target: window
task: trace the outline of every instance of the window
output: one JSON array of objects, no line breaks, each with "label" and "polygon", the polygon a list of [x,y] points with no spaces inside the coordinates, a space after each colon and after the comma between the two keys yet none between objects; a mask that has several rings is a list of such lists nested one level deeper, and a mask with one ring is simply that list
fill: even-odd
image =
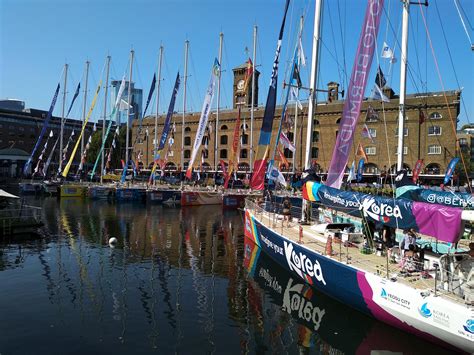
[{"label": "window", "polygon": [[428,154],[432,155],[435,154],[441,154],[441,146],[439,145],[432,145],[428,146]]},{"label": "window", "polygon": [[[312,140],[313,143],[319,142],[319,131],[313,131]],[[336,136],[337,138],[337,134],[336,132]]]},{"label": "window", "polygon": [[227,145],[228,143],[228,139],[227,135],[222,135],[220,138],[220,144],[223,145]]},{"label": "window", "polygon": [[317,147],[312,147],[311,150],[311,158],[313,159],[317,159],[319,155],[319,148]]},{"label": "window", "polygon": [[248,153],[247,149],[241,149],[240,152],[240,158],[246,158],[248,157]]},{"label": "window", "polygon": [[442,119],[442,115],[438,112],[434,112],[430,114],[429,118],[432,119]]},{"label": "window", "polygon": [[[405,146],[403,148],[403,155],[407,155],[408,153],[408,148],[409,147]],[[396,147],[395,150],[395,155],[398,155],[398,152]]]},{"label": "window", "polygon": [[184,145],[186,146],[190,146],[191,144],[191,137],[185,137],[184,140]]},{"label": "window", "polygon": [[220,158],[227,158],[227,151],[226,149],[222,149],[220,152]]},{"label": "window", "polygon": [[185,130],[183,131],[187,132],[191,132],[191,128],[189,127],[185,127]]},{"label": "window", "polygon": [[221,128],[221,130],[227,130],[228,129],[227,125],[222,125]]},{"label": "window", "polygon": [[459,145],[462,146],[466,146],[468,145],[467,138],[460,138],[459,141]]},{"label": "window", "polygon": [[191,151],[189,150],[185,150],[184,153],[184,157],[185,159],[189,159],[191,154]]},{"label": "window", "polygon": [[[408,136],[408,128],[406,127],[404,127],[404,135],[405,137]],[[398,127],[395,132],[395,136],[398,137]]]},{"label": "window", "polygon": [[372,128],[368,128],[368,130],[370,134],[370,136],[375,138],[376,137],[376,133],[377,133],[376,129]]},{"label": "window", "polygon": [[339,124],[341,120],[341,118],[339,118],[336,120],[336,124]]},{"label": "window", "polygon": [[293,142],[293,136],[294,138],[293,132],[287,132],[286,135],[289,141]]},{"label": "window", "polygon": [[314,121],[313,119],[313,125],[319,125],[320,124],[319,120],[315,119]]},{"label": "window", "polygon": [[241,138],[241,144],[243,145],[247,145],[248,143],[248,137],[250,137],[246,134],[243,134]]},{"label": "window", "polygon": [[293,157],[293,152],[291,151],[287,148],[285,148],[283,154],[284,152],[284,156],[287,158],[292,159]]},{"label": "window", "polygon": [[202,154],[205,159],[207,159],[209,154],[209,151],[207,149],[203,149],[202,152],[203,152]]},{"label": "window", "polygon": [[376,147],[372,147],[374,146],[370,147],[366,147],[365,149],[365,153],[368,155],[376,155]]},{"label": "window", "polygon": [[441,135],[442,131],[442,128],[439,126],[430,126],[428,129],[428,135]]},{"label": "window", "polygon": [[207,140],[208,142],[209,137],[206,135],[202,138],[201,145],[205,145],[206,143]]}]

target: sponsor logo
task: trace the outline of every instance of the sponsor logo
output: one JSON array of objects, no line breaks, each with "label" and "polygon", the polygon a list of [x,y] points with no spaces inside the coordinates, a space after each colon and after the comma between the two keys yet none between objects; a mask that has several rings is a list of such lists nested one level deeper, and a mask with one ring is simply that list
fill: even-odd
[{"label": "sponsor logo", "polygon": [[280,294],[282,293],[282,286],[279,284],[277,279],[270,274],[269,270],[261,268],[259,272],[259,276],[263,278],[265,281],[265,285]]},{"label": "sponsor logo", "polygon": [[314,305],[302,295],[303,291],[309,287],[302,284],[293,284],[293,279],[290,278],[284,292],[282,310],[287,312],[289,314],[293,314],[302,320],[313,323],[314,330],[318,330],[320,327],[322,319],[325,314],[325,310]]},{"label": "sponsor logo", "polygon": [[296,272],[301,278],[310,282],[311,283],[313,277],[318,281],[326,285],[321,267],[318,261],[316,259],[314,262],[301,252],[297,253],[294,250],[293,243],[288,243],[284,240],[284,250],[287,262],[290,270]]},{"label": "sponsor logo", "polygon": [[426,201],[430,203],[435,203],[453,206],[466,207],[473,207],[474,205],[474,200],[472,197],[468,197],[465,199],[454,195],[452,196],[438,195],[434,193],[429,193],[426,197]]},{"label": "sponsor logo", "polygon": [[464,330],[471,334],[474,334],[474,319],[469,319],[465,322],[467,323],[463,326]]},{"label": "sponsor logo", "polygon": [[247,232],[251,234],[252,234],[251,223],[250,218],[252,217],[248,216],[245,219],[245,227]]},{"label": "sponsor logo", "polygon": [[409,301],[398,296],[394,294],[388,292],[383,288],[382,288],[380,297],[390,302],[405,308],[410,309],[410,301]]},{"label": "sponsor logo", "polygon": [[428,318],[432,316],[432,312],[431,311],[428,307],[428,304],[426,303],[424,303],[418,310],[421,315],[426,318]]},{"label": "sponsor logo", "polygon": [[377,221],[387,222],[390,221],[390,217],[393,217],[403,219],[401,211],[399,206],[392,206],[384,203],[378,204],[374,198],[367,198],[360,204],[359,209],[363,212],[364,216],[368,216],[373,219]]}]

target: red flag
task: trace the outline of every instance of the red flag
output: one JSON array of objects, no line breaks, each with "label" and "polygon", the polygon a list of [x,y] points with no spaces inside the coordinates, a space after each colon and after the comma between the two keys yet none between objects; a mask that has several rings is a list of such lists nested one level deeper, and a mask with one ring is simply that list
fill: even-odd
[{"label": "red flag", "polygon": [[367,163],[368,161],[368,159],[364,149],[361,143],[359,143],[357,153],[357,154],[355,155],[360,156],[364,158]]},{"label": "red flag", "polygon": [[423,159],[419,159],[416,163],[414,168],[413,170],[413,174],[412,178],[414,183],[416,183],[419,175],[421,171],[423,164]]},{"label": "red flag", "polygon": [[256,160],[254,164],[254,170],[250,183],[250,188],[256,190],[263,190],[264,188],[265,172],[266,174],[267,164],[266,157],[263,158],[265,159]]}]

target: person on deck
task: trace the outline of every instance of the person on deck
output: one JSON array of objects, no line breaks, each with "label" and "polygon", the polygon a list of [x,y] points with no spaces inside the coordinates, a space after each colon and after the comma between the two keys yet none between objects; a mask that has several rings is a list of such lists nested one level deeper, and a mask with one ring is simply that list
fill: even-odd
[{"label": "person on deck", "polygon": [[287,222],[287,227],[289,227],[290,226],[291,210],[292,205],[288,197],[286,197],[283,202],[283,211],[282,209],[283,218],[284,218],[282,222],[284,224],[285,219]]}]

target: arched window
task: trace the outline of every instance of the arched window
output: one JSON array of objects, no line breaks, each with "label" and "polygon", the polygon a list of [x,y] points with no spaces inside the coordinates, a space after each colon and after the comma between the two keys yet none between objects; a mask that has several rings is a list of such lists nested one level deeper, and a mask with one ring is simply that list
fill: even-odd
[{"label": "arched window", "polygon": [[185,150],[184,153],[184,157],[185,159],[189,159],[191,154],[191,151],[189,150]]},{"label": "arched window", "polygon": [[184,138],[184,145],[186,146],[190,146],[191,144],[191,137],[188,136]]},{"label": "arched window", "polygon": [[[248,130],[249,128],[248,124],[245,124],[245,130]],[[240,129],[244,129],[244,124],[241,124]]]},{"label": "arched window", "polygon": [[211,167],[209,163],[205,162],[202,165],[202,170],[205,171],[210,171],[211,169]]},{"label": "arched window", "polygon": [[227,149],[223,149],[221,150],[220,151],[220,158],[222,158],[226,159],[227,157]]},{"label": "arched window", "polygon": [[432,119],[442,119],[442,115],[438,112],[434,112],[430,114],[429,118]]},{"label": "arched window", "polygon": [[373,174],[378,174],[378,172],[379,170],[377,165],[373,163],[366,163],[363,170],[364,173]]},{"label": "arched window", "polygon": [[428,174],[439,175],[441,170],[440,167],[440,165],[435,163],[430,163],[432,164],[428,164],[425,169],[425,173]]},{"label": "arched window", "polygon": [[227,125],[222,125],[220,129],[221,130],[223,131],[228,129]]},{"label": "arched window", "polygon": [[223,145],[227,145],[228,143],[228,139],[227,135],[222,135],[220,138],[220,144]]},{"label": "arched window", "polygon": [[241,149],[240,152],[240,158],[247,158],[248,156],[248,150],[246,149]]},{"label": "arched window", "polygon": [[176,171],[177,169],[176,165],[174,163],[170,162],[168,162],[165,167],[165,170],[172,171]]},{"label": "arched window", "polygon": [[341,117],[336,120],[336,124],[339,124],[341,120]]},{"label": "arched window", "polygon": [[191,128],[189,127],[185,127],[185,130],[183,131],[187,132],[191,132]]}]

